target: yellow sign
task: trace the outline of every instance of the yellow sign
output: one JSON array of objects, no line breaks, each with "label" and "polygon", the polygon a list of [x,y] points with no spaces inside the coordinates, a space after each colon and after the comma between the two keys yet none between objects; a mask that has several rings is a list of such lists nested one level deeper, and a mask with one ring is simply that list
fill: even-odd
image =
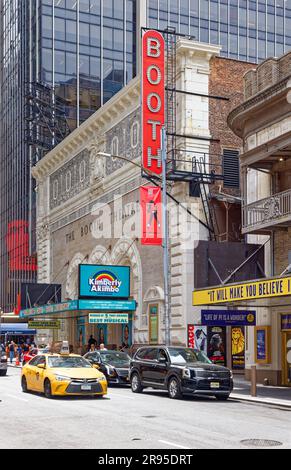
[{"label": "yellow sign", "polygon": [[28,322],[28,328],[31,329],[60,329],[61,325],[60,324],[60,320],[42,320],[40,321],[34,320]]},{"label": "yellow sign", "polygon": [[272,278],[265,280],[256,281],[243,283],[244,284],[232,284],[224,286],[209,288],[201,290],[197,290],[193,292],[193,306],[214,304],[249,300],[276,297],[290,295],[291,293],[291,277],[283,277],[281,278]]}]

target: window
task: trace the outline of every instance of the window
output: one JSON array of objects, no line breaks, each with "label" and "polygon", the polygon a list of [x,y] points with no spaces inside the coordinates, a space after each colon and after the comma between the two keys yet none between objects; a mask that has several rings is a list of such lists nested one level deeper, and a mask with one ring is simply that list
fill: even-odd
[{"label": "window", "polygon": [[152,361],[157,360],[157,356],[158,350],[153,348],[149,349],[147,349],[143,359],[146,360]]},{"label": "window", "polygon": [[223,149],[223,167],[224,183],[224,187],[233,188],[240,188],[239,179],[239,151],[231,149]]}]

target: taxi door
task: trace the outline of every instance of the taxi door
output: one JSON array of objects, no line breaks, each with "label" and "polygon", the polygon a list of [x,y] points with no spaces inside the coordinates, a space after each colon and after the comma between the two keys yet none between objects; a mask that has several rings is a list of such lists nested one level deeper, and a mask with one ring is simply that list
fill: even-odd
[{"label": "taxi door", "polygon": [[45,356],[40,356],[38,360],[35,368],[34,379],[34,390],[38,391],[39,392],[43,392],[44,390],[44,382],[46,371],[46,370],[38,366],[42,365],[46,366],[46,360]]},{"label": "taxi door", "polygon": [[29,390],[36,390],[36,383],[35,385],[36,378],[36,374],[38,370],[36,366],[37,363],[39,358],[37,357],[32,358],[29,363],[26,367],[26,371],[25,374],[27,382],[27,386]]}]

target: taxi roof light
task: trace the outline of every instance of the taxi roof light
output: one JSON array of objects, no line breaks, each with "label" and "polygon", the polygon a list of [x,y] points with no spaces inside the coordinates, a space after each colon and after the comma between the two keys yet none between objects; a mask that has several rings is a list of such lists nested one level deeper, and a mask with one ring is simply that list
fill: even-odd
[{"label": "taxi roof light", "polygon": [[68,341],[64,341],[63,340],[61,349],[60,354],[65,355],[69,355],[70,353],[69,347],[69,343]]}]

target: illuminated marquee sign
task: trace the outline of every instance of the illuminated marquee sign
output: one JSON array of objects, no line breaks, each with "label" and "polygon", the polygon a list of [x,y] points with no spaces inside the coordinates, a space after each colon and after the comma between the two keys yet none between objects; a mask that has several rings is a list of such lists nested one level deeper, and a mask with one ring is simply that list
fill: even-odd
[{"label": "illuminated marquee sign", "polygon": [[280,278],[272,278],[267,280],[263,280],[230,285],[193,291],[193,306],[214,304],[231,302],[249,300],[285,296],[291,294],[291,277],[284,277]]},{"label": "illuminated marquee sign", "polygon": [[130,268],[127,266],[87,265],[79,265],[79,298],[88,298],[92,297],[97,298],[128,298],[130,294]]},{"label": "illuminated marquee sign", "polygon": [[143,167],[159,175],[162,171],[161,136],[161,129],[165,121],[165,42],[163,37],[158,31],[150,30],[143,35],[142,50],[142,121],[143,155]]},{"label": "illuminated marquee sign", "polygon": [[150,187],[140,187],[140,193],[142,225],[142,238],[141,243],[144,245],[162,245],[162,217],[161,194],[161,189],[157,187]]}]

